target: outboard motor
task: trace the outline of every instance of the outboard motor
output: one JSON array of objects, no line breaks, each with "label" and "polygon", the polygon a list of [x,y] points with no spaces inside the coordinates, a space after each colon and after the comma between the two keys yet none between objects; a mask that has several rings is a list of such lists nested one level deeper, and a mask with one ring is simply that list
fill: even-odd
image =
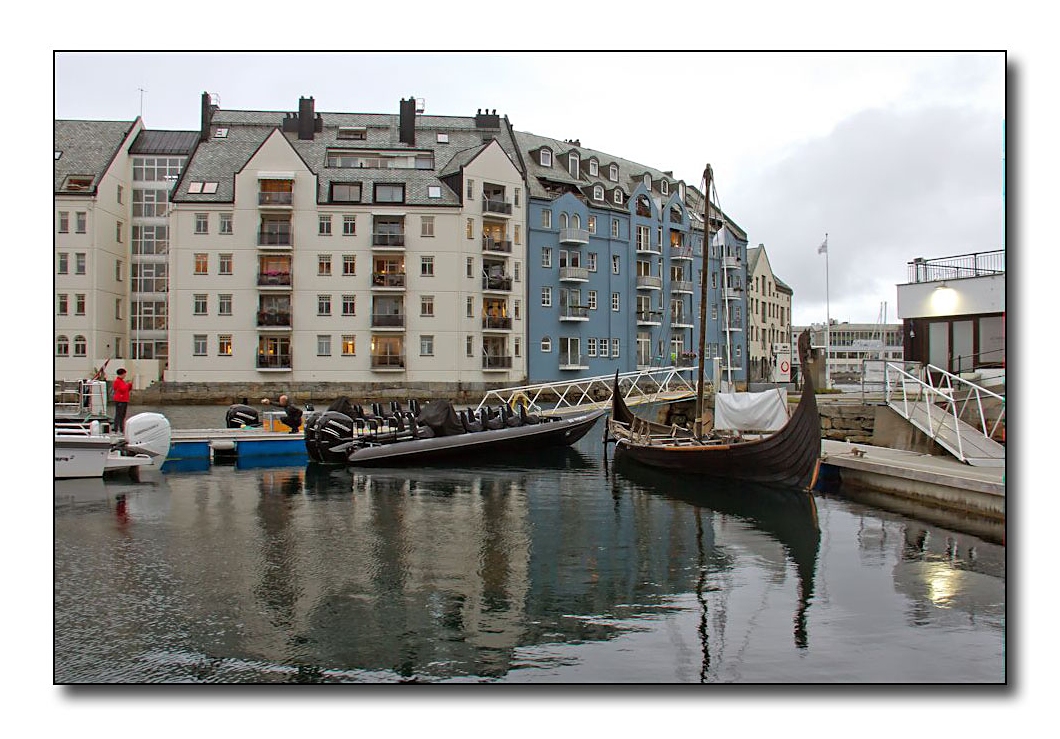
[{"label": "outboard motor", "polygon": [[242,404],[234,404],[229,407],[226,413],[225,419],[227,428],[240,428],[245,426],[256,427],[261,426],[261,421],[259,411],[251,406]]},{"label": "outboard motor", "polygon": [[305,416],[304,425],[304,437],[307,453],[311,460],[316,461],[322,461],[319,455],[317,440],[317,425],[323,413],[314,411]]},{"label": "outboard motor", "polygon": [[[335,411],[325,411],[315,422],[315,443],[319,461],[326,463],[343,464],[347,463],[347,453],[345,449],[335,452],[331,451],[334,447],[353,440],[355,423],[353,419],[346,415]],[[309,450],[309,435],[307,431],[307,453]]]},{"label": "outboard motor", "polygon": [[171,446],[172,431],[170,423],[162,414],[149,412],[145,412],[134,415],[125,421],[125,438],[123,452],[130,455],[146,454],[154,458],[153,466],[160,467],[165,460]]}]

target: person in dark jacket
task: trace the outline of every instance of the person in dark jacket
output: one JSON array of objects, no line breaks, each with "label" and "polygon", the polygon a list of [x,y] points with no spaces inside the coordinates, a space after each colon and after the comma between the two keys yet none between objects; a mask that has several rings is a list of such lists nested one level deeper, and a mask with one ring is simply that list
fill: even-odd
[{"label": "person in dark jacket", "polygon": [[[289,402],[288,396],[282,394],[278,400],[278,407],[286,412],[286,415],[281,419],[284,424],[290,427],[289,433],[298,433],[301,423],[303,411]],[[262,398],[262,405],[269,405],[273,402],[267,398]]]}]

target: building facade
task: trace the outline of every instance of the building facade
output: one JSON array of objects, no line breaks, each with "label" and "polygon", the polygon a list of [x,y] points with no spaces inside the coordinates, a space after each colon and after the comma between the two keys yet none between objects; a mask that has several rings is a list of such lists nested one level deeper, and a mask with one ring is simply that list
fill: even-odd
[{"label": "building facade", "polygon": [[791,316],[793,291],[774,274],[764,244],[747,249],[748,259],[747,301],[748,317],[748,363],[749,381],[771,382],[775,376],[777,354],[775,350],[777,344],[787,344],[790,350],[784,358],[791,364]]},{"label": "building facade", "polygon": [[148,131],[139,119],[132,122],[55,121],[56,379],[88,376],[109,357],[121,359],[139,388],[154,382],[309,385],[332,382],[466,391],[697,363],[700,315],[705,316],[705,368],[712,381],[714,362],[736,382],[749,378],[747,235],[712,203],[705,220],[704,194],[668,173],[566,141],[514,131],[507,118],[481,109],[473,116],[426,116],[415,98],[401,99],[396,115],[316,112],[314,99],[302,97],[295,111],[229,111],[204,92],[199,131]]},{"label": "building facade", "polygon": [[474,117],[422,116],[413,98],[401,101],[399,115],[315,113],[313,98],[302,98],[297,113],[220,110],[204,97],[202,138],[175,189],[171,219],[171,352],[166,379],[184,382],[228,382],[275,376],[283,383],[342,382],[463,385],[514,384],[526,375],[520,300],[524,258],[525,188],[508,120],[482,111]]},{"label": "building facade", "polygon": [[[827,338],[824,323],[796,326],[791,328],[791,341],[794,348],[797,344],[797,337],[806,329],[810,330],[811,346],[823,350],[828,342],[828,372],[832,383],[860,383],[866,370],[865,360],[887,360],[901,363],[906,359],[903,346],[901,325],[893,323],[857,323],[839,322],[833,319]],[[800,367],[797,352],[793,350],[793,366]],[[868,367],[871,375],[874,368]]]}]

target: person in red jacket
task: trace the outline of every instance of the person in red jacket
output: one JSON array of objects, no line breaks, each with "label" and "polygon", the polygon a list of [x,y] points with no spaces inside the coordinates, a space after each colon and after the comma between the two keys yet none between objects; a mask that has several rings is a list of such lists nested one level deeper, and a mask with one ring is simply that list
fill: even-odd
[{"label": "person in red jacket", "polygon": [[117,370],[117,376],[113,383],[113,399],[115,407],[115,414],[113,426],[116,431],[123,433],[124,431],[125,419],[132,385],[125,380],[126,370],[123,368]]}]

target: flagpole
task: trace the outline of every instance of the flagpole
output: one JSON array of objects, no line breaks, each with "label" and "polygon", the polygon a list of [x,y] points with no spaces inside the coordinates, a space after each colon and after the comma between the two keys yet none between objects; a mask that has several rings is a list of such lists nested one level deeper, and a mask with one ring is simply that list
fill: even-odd
[{"label": "flagpole", "polygon": [[829,258],[828,249],[828,235],[826,231],[824,246],[826,261],[826,320],[825,343],[825,389],[831,389],[829,368],[830,346],[830,313],[829,290],[829,266],[828,262]]}]

